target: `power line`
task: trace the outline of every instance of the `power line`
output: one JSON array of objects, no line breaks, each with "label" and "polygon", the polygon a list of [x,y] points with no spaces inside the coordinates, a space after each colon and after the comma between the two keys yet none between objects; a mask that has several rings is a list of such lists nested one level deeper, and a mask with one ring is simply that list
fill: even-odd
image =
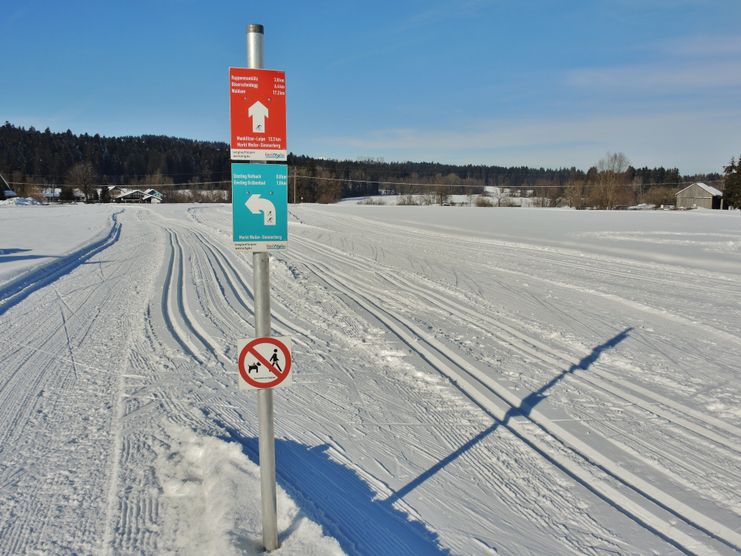
[{"label": "power line", "polygon": [[[96,188],[109,187],[118,187],[132,189],[150,187],[161,187],[159,188],[186,186],[203,185],[230,184],[232,180],[222,180],[220,181],[196,182],[168,183],[150,184],[151,183],[137,184],[90,184],[90,187]],[[78,187],[86,187],[82,184],[39,183],[14,182],[7,182],[12,185],[23,185],[43,187],[59,187],[63,186]]]},{"label": "power line", "polygon": [[[400,186],[435,188],[448,188],[452,187],[463,188],[478,188],[497,187],[501,189],[533,189],[566,188],[568,184],[564,185],[554,184],[534,185],[530,184],[524,185],[505,185],[489,186],[481,184],[467,184],[407,182],[381,181],[373,179],[365,179],[335,178],[289,174],[289,178],[347,183],[352,183]],[[115,184],[90,184],[95,188],[110,187],[114,186],[131,189],[147,187],[157,187],[162,188],[207,185],[231,184],[231,180],[170,183]],[[620,184],[613,184],[617,187],[672,186],[690,185],[699,181],[695,181],[667,182],[636,184],[632,183]],[[10,181],[9,185],[22,185],[44,187],[59,187],[63,185],[75,187],[85,187],[81,184],[37,183]],[[722,183],[723,179],[715,180],[702,180],[702,183]],[[595,183],[580,183],[586,187],[600,185]]]},{"label": "power line", "polygon": [[[400,182],[382,181],[371,179],[351,179],[318,177],[293,174],[288,177],[294,177],[298,179],[303,179],[349,183],[361,183],[365,184],[370,183],[381,185],[398,185],[418,187],[451,187],[476,188],[497,187],[502,189],[523,188],[531,189],[552,188],[563,188],[569,186],[552,184],[542,185],[512,185],[490,186],[479,184],[445,184]],[[635,187],[664,185],[687,185],[698,182],[698,179],[693,181],[653,183],[639,184],[614,184],[620,187]],[[702,183],[713,183],[722,182],[725,180],[720,179],[716,180],[702,180]],[[584,186],[589,186],[600,185],[594,183],[583,183]]]}]

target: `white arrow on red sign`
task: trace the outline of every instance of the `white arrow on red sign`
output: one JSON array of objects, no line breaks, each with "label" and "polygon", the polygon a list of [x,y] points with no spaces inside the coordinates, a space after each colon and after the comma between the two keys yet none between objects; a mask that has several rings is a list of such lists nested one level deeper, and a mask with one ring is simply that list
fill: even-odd
[{"label": "white arrow on red sign", "polygon": [[249,117],[252,118],[253,126],[253,133],[260,133],[264,134],[266,132],[265,127],[265,119],[269,117],[269,110],[262,102],[258,101],[249,107],[248,112]]}]

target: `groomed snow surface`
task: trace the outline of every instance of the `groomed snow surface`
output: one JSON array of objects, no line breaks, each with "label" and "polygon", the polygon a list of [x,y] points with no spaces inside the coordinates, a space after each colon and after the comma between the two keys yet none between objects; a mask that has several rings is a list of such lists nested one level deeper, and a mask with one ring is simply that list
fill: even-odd
[{"label": "groomed snow surface", "polygon": [[[741,548],[741,217],[737,212],[610,212],[512,208],[365,206],[290,206],[289,249],[270,257],[273,334],[293,337],[294,383],[275,392],[280,554],[737,554]],[[261,538],[256,395],[237,390],[236,340],[254,336],[251,258],[230,247],[231,211],[228,205],[56,206],[0,206],[0,554],[137,553],[260,554]]]}]

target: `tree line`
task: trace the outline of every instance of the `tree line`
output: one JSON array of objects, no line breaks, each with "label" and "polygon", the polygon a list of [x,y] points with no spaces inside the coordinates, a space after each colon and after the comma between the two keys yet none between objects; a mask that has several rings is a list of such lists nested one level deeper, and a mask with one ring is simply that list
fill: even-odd
[{"label": "tree line", "polygon": [[[622,153],[610,154],[587,170],[572,167],[554,169],[488,165],[457,165],[432,162],[385,162],[381,160],[332,160],[289,154],[289,201],[332,203],[344,197],[375,195],[383,193],[410,194],[426,193],[440,202],[452,193],[479,194],[484,187],[495,188],[495,203],[506,202],[505,195],[534,196],[543,206],[569,204],[578,208],[591,207],[608,208],[640,201],[659,201],[655,204],[674,203],[674,191],[682,183],[694,180],[717,181],[721,175],[682,176],[676,168],[634,168]],[[30,195],[37,184],[54,185],[80,188],[91,199],[96,185],[151,186],[165,191],[168,200],[193,200],[195,194],[229,189],[230,171],[229,148],[227,143],[191,140],[155,135],[112,137],[45,130],[28,129],[6,122],[0,129],[0,173],[13,184],[19,195]],[[206,195],[198,200],[219,199],[224,197]],[[178,191],[187,191],[189,195],[178,195]]]}]

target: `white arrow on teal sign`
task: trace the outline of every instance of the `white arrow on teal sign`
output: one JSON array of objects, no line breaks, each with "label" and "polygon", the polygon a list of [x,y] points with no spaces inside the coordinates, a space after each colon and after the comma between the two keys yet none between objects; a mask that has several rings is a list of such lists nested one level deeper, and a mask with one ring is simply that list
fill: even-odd
[{"label": "white arrow on teal sign", "polygon": [[276,213],[275,206],[271,201],[261,198],[261,194],[255,193],[250,196],[245,203],[245,205],[252,214],[257,214],[262,213],[264,217],[264,225],[269,226],[274,226],[277,224],[275,216]]},{"label": "white arrow on teal sign", "polygon": [[263,251],[286,248],[288,236],[287,177],[287,165],[232,163],[232,203],[233,243],[238,250],[255,251]]}]

